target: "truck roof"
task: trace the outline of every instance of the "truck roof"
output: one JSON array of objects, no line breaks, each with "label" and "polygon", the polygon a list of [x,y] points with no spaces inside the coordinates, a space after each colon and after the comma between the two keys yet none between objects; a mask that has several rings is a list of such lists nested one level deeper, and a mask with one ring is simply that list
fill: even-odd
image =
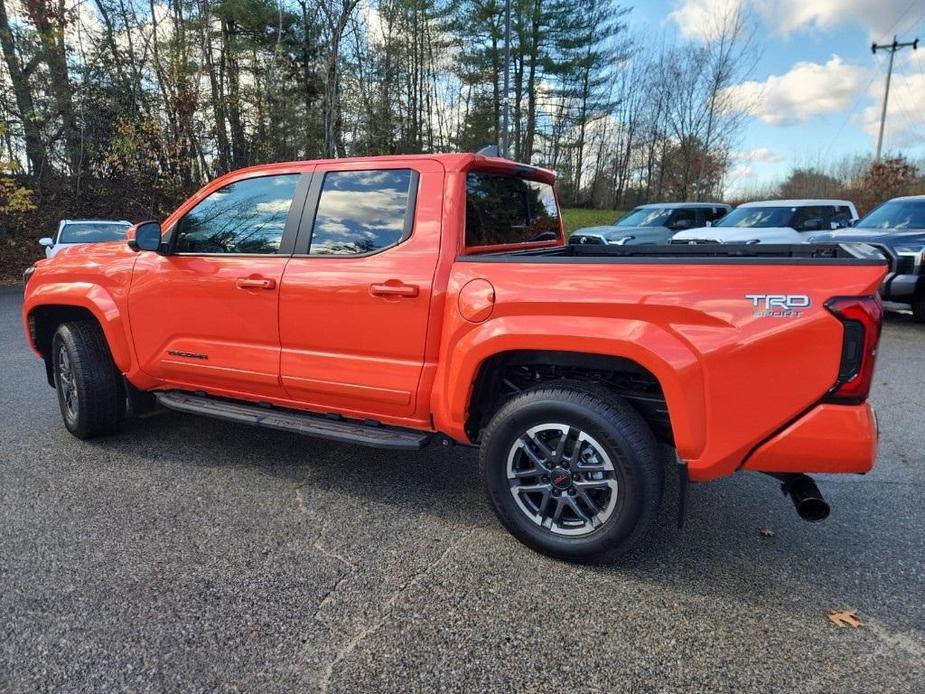
[{"label": "truck roof", "polygon": [[851,202],[846,200],[830,199],[786,199],[784,200],[774,200],[756,201],[743,203],[738,206],[744,208],[760,206],[765,207],[794,207],[824,205],[835,205],[854,206]]},{"label": "truck roof", "polygon": [[438,161],[447,172],[457,172],[470,169],[475,164],[482,164],[495,168],[507,168],[539,174],[544,178],[555,178],[555,171],[498,157],[471,153],[444,153],[442,154],[409,154],[387,155],[304,160],[257,165],[235,170],[231,172],[236,174],[253,171],[270,171],[282,168],[290,168],[301,165],[319,165],[333,163],[339,164],[356,162],[371,163],[389,163],[405,161],[422,160]]}]

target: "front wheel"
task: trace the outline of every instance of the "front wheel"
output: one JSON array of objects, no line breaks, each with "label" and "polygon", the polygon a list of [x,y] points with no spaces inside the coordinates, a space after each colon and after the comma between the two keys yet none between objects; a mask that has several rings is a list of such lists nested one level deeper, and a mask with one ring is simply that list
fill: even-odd
[{"label": "front wheel", "polygon": [[569,386],[543,386],[516,396],[497,412],[483,435],[480,459],[483,477],[498,518],[513,535],[532,548],[558,558],[582,562],[607,562],[632,548],[648,531],[659,511],[665,475],[651,430],[633,408],[617,397],[593,387]]},{"label": "front wheel", "polygon": [[76,437],[86,439],[114,431],[125,414],[125,396],[120,384],[119,376],[100,327],[94,321],[76,321],[62,324],[55,333],[52,345],[52,363],[56,388],[61,412],[66,428]]}]

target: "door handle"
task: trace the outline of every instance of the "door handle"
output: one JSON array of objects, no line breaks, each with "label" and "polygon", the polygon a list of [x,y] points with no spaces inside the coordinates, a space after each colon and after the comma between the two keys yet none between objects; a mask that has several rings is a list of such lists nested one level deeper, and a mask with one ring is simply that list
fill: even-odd
[{"label": "door handle", "polygon": [[248,277],[244,278],[238,278],[236,281],[236,286],[241,289],[258,289],[273,290],[276,286],[276,281],[271,278]]},{"label": "door handle", "polygon": [[384,296],[405,297],[410,298],[417,297],[419,293],[419,287],[415,285],[411,285],[405,284],[399,281],[390,280],[384,283],[379,283],[370,285],[369,291],[372,296]]}]

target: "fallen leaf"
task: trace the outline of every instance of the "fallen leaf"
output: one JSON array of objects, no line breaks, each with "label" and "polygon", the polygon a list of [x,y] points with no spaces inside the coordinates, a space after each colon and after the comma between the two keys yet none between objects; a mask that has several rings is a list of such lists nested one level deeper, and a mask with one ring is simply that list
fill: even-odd
[{"label": "fallen leaf", "polygon": [[761,535],[765,537],[774,537],[776,533],[772,530],[768,528],[764,528],[760,530]]},{"label": "fallen leaf", "polygon": [[833,610],[828,613],[827,617],[833,624],[839,628],[844,628],[849,626],[856,629],[863,624],[857,616],[854,610],[837,611]]}]

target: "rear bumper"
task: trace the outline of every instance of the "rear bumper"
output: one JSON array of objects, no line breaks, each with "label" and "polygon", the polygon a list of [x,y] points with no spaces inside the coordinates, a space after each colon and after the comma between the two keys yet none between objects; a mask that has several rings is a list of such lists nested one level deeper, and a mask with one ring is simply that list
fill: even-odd
[{"label": "rear bumper", "polygon": [[874,411],[868,403],[857,405],[820,404],[781,432],[761,445],[746,461],[744,469],[765,472],[822,473],[865,473],[872,469],[876,458],[878,439],[878,428]]}]

